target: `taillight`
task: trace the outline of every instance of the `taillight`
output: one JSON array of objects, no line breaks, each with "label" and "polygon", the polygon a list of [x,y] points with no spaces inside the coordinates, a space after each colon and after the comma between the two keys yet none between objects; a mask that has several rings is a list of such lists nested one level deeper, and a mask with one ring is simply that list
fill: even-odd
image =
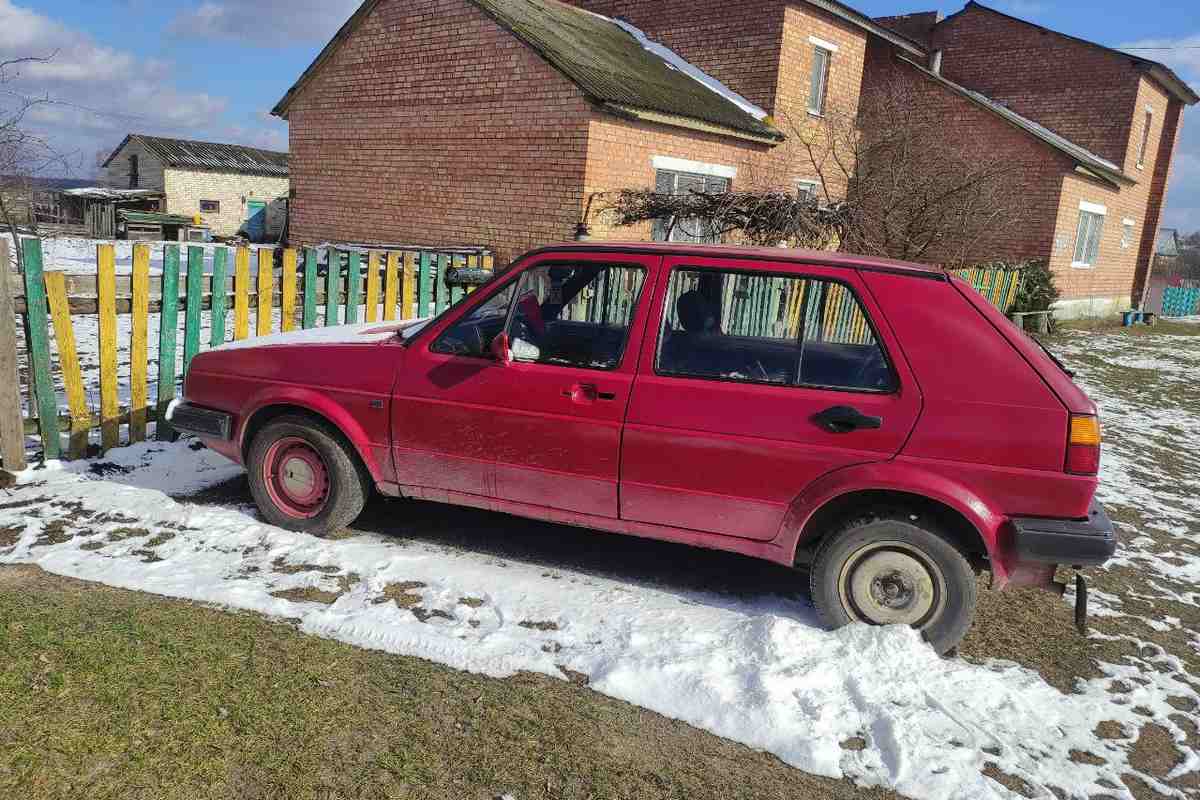
[{"label": "taillight", "polygon": [[1097,475],[1099,470],[1101,443],[1102,439],[1099,421],[1095,415],[1071,415],[1065,469],[1069,473],[1083,475]]}]

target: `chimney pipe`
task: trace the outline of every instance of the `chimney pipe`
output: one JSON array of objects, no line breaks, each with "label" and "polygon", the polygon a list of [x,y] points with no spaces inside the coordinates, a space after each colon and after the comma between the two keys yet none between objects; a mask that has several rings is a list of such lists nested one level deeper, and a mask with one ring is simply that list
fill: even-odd
[{"label": "chimney pipe", "polygon": [[943,51],[939,49],[938,50],[934,50],[930,57],[930,70],[935,74],[941,75]]}]

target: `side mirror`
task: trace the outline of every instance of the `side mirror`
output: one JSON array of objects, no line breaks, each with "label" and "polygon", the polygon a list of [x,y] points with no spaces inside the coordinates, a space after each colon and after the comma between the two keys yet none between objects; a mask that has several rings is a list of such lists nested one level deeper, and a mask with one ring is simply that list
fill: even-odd
[{"label": "side mirror", "polygon": [[511,364],[513,360],[513,356],[509,344],[509,340],[506,333],[500,333],[493,338],[490,347],[490,352],[496,362],[502,366],[507,366]]}]

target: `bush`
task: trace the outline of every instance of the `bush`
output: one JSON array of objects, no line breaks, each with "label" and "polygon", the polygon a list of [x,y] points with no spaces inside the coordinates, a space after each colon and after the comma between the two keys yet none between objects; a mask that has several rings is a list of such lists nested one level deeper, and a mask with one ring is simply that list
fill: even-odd
[{"label": "bush", "polygon": [[1054,276],[1046,261],[1031,261],[1019,265],[1022,270],[1021,284],[1013,306],[1009,312],[1027,312],[1048,310],[1061,294],[1055,285]]}]

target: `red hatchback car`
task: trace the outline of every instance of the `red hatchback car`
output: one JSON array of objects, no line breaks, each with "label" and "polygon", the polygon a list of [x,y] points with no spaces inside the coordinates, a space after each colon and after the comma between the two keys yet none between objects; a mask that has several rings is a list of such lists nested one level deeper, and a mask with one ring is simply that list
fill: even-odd
[{"label": "red hatchback car", "polygon": [[[937,269],[882,260],[815,252],[676,245],[568,244],[532,252],[443,314],[426,322],[316,329],[234,343],[196,356],[170,423],[247,467],[254,498],[267,521],[321,535],[353,522],[372,490],[729,551],[807,568],[813,602],[826,623],[908,624],[918,628],[940,653],[952,648],[971,626],[979,570],[991,570],[994,586],[1032,584],[1062,591],[1055,568],[1100,564],[1115,552],[1114,528],[1095,499],[1101,439],[1095,406],[1057,361],[963,282]],[[1077,621],[1085,614],[1086,588],[1077,575]]]}]

